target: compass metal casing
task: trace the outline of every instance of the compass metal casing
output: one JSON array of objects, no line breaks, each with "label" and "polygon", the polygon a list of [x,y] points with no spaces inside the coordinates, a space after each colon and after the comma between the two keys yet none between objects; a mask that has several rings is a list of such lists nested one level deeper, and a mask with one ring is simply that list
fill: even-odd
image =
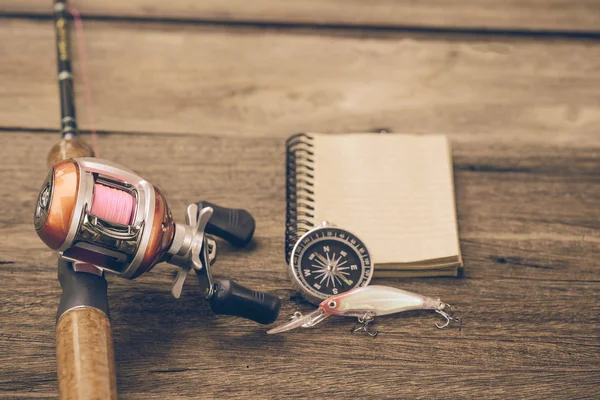
[{"label": "compass metal casing", "polygon": [[346,292],[354,288],[368,285],[373,275],[374,263],[365,243],[352,233],[325,221],[315,228],[307,232],[299,238],[292,250],[287,270],[294,288],[310,303],[317,305],[323,300],[333,295]]}]

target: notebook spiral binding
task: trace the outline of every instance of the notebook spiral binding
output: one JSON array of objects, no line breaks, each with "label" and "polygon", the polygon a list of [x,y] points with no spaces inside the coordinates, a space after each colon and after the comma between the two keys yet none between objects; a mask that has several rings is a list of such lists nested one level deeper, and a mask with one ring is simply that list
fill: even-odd
[{"label": "notebook spiral binding", "polygon": [[291,253],[296,242],[302,235],[314,227],[314,206],[314,168],[313,137],[304,133],[300,133],[290,136],[286,142],[286,200],[287,198],[286,214],[285,251],[286,263],[289,263]]}]

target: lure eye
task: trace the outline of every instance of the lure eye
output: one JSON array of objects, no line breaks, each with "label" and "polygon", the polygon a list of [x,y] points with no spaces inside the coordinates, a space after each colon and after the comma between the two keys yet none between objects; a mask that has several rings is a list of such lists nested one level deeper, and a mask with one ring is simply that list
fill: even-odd
[{"label": "lure eye", "polygon": [[336,302],[332,300],[332,302],[331,300],[328,304],[328,305],[330,308],[334,308],[338,305],[337,304]]}]

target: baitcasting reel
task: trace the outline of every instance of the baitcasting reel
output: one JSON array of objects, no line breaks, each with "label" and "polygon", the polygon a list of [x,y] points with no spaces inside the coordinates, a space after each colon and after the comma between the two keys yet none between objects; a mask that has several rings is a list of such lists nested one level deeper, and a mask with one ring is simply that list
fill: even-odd
[{"label": "baitcasting reel", "polygon": [[40,192],[34,214],[34,225],[42,241],[66,260],[72,261],[74,270],[101,274],[107,272],[129,279],[133,279],[148,271],[159,262],[166,262],[180,267],[171,290],[175,299],[180,297],[185,279],[191,270],[196,273],[203,295],[215,313],[239,316],[265,324],[276,321],[281,301],[275,296],[251,290],[229,280],[213,282],[210,269],[216,258],[217,250],[216,241],[206,233],[213,233],[237,245],[244,245],[250,242],[254,229],[254,221],[248,212],[223,208],[207,203],[192,204],[187,208],[186,224],[175,224],[165,198],[157,188],[133,172],[113,162],[95,158],[79,158],[59,162],[52,167]]}]

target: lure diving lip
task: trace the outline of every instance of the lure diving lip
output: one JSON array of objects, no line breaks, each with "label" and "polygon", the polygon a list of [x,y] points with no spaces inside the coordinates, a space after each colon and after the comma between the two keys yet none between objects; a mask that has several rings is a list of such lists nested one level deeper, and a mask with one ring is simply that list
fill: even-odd
[{"label": "lure diving lip", "polygon": [[376,336],[365,328],[373,321],[374,317],[414,310],[432,310],[444,317],[446,321],[443,325],[435,324],[439,328],[445,328],[452,322],[462,323],[461,319],[453,316],[450,305],[439,300],[388,286],[373,285],[354,289],[339,295],[332,296],[320,303],[318,309],[306,315],[297,312],[288,323],[281,325],[270,330],[266,333],[271,334],[280,333],[301,327],[306,328],[314,326],[332,315],[356,317],[363,326],[354,331],[364,331],[372,336]]}]

